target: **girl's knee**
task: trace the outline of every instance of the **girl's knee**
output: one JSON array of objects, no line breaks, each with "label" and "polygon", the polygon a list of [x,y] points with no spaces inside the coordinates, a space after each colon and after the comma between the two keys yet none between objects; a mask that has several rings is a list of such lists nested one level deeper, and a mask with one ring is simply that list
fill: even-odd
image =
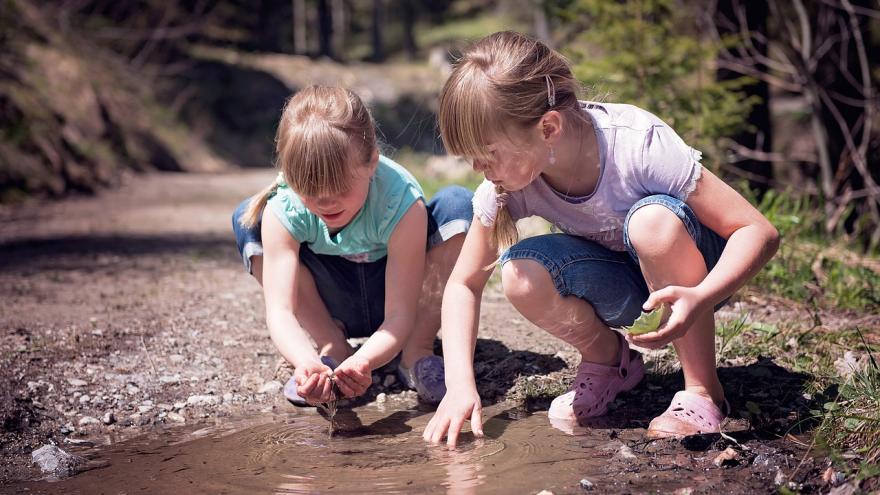
[{"label": "girl's knee", "polygon": [[641,207],[631,213],[627,222],[627,232],[631,246],[640,257],[649,254],[660,254],[667,251],[683,237],[691,237],[682,221],[676,214],[664,205],[656,204],[648,204]]},{"label": "girl's knee", "polygon": [[501,271],[503,291],[508,299],[515,304],[519,301],[531,300],[538,296],[545,295],[549,288],[555,291],[549,274],[541,263],[528,259],[516,259],[507,261],[503,266]]}]

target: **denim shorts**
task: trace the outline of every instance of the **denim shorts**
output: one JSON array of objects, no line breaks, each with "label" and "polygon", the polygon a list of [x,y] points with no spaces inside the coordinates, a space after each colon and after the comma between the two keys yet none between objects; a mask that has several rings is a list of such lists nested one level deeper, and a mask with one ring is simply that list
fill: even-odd
[{"label": "denim shorts", "polygon": [[[387,256],[374,262],[362,263],[354,262],[337,255],[316,254],[309,247],[308,243],[301,243],[298,260],[312,273],[320,296],[332,317],[344,325],[347,337],[365,337],[370,335],[384,322],[385,284],[385,271]],[[449,186],[438,191],[427,204],[428,224],[426,235],[426,251],[441,244],[455,235],[467,232],[473,216],[472,205],[472,192],[460,186]],[[239,221],[249,204],[249,199],[239,204],[232,216],[232,224],[238,248],[246,270],[251,273],[251,256],[262,255],[260,223],[251,228],[244,228]]]},{"label": "denim shorts", "polygon": [[548,271],[558,292],[563,296],[573,295],[589,302],[593,307],[598,317],[610,327],[629,326],[640,315],[642,306],[650,293],[639,266],[637,255],[630,242],[628,233],[629,221],[634,211],[645,205],[656,204],[666,207],[680,218],[702,254],[708,271],[715,266],[726,244],[726,240],[699,222],[695,214],[687,204],[680,200],[666,195],[653,195],[636,202],[628,212],[624,225],[624,241],[627,251],[621,252],[611,250],[595,242],[576,236],[564,234],[549,234],[524,239],[513,246],[501,256],[501,263],[517,259],[530,259],[540,262]]}]

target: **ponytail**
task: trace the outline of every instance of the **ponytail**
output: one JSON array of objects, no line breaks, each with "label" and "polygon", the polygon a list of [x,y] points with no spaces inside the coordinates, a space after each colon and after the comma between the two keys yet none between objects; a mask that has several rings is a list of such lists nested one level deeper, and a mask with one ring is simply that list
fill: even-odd
[{"label": "ponytail", "polygon": [[505,251],[518,242],[519,238],[517,229],[514,221],[506,206],[507,196],[508,194],[500,185],[495,186],[497,208],[495,218],[492,229],[492,240],[497,249],[498,256],[501,256]]},{"label": "ponytail", "polygon": [[240,220],[240,224],[247,228],[251,228],[258,224],[269,198],[277,189],[283,180],[283,176],[279,173],[275,181],[251,198],[247,209]]}]

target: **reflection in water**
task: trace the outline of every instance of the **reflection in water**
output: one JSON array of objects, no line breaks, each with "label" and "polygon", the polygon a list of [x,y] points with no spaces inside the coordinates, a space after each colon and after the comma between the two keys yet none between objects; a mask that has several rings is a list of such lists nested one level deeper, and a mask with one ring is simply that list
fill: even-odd
[{"label": "reflection in water", "polygon": [[668,452],[668,463],[659,453],[645,459],[647,472],[658,473],[657,466],[664,463],[674,467],[667,476],[641,476],[633,466],[614,466],[614,454],[623,444],[605,429],[583,429],[574,437],[549,427],[546,413],[526,414],[501,404],[484,409],[486,437],[477,439],[469,432],[461,433],[459,449],[449,450],[443,445],[428,445],[420,438],[431,412],[401,407],[387,407],[390,413],[370,405],[339,413],[340,427],[331,439],[327,435],[327,422],[313,411],[257,418],[264,424],[241,424],[195,431],[174,430],[156,438],[128,442],[95,452],[92,457],[107,462],[108,467],[89,471],[58,483],[32,482],[9,487],[13,493],[95,493],[98,486],[103,493],[268,493],[446,493],[450,494],[535,493],[545,489],[557,493],[580,492],[578,481],[585,477],[603,486],[603,491],[668,491],[687,486],[688,480],[674,471],[677,452]]}]

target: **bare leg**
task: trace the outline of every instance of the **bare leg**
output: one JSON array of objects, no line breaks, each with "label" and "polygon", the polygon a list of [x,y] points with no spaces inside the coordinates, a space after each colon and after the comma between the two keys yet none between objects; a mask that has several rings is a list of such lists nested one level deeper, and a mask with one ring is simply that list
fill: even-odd
[{"label": "bare leg", "polygon": [[592,306],[584,300],[574,296],[561,296],[556,289],[548,272],[540,263],[527,259],[510,260],[502,267],[502,285],[506,296],[522,315],[537,326],[575,347],[581,353],[583,361],[606,365],[618,365],[620,345],[618,338],[597,316]]},{"label": "bare leg", "polygon": [[[690,287],[698,285],[707,275],[704,258],[682,222],[673,212],[660,205],[646,205],[632,214],[629,224],[630,239],[639,257],[641,268],[649,287],[653,291],[672,285]],[[699,316],[687,333],[673,343],[680,360],[685,380],[685,389],[711,399],[717,404],[723,403],[724,394],[716,369],[714,340],[715,334],[714,313],[710,310]]]},{"label": "bare leg", "polygon": [[[333,320],[320,296],[310,271],[304,265],[300,264],[297,274],[297,292],[298,302],[295,316],[302,327],[311,337],[315,341],[319,355],[332,357],[338,364],[352,354],[352,348],[347,342],[344,334],[338,324]],[[262,256],[253,256],[251,259],[253,275],[262,286]]]},{"label": "bare leg", "polygon": [[416,362],[423,357],[433,355],[433,343],[441,324],[441,302],[446,283],[457,259],[464,241],[465,234],[458,234],[427,252],[425,267],[425,276],[419,301],[414,331],[403,348],[401,359],[401,365],[406,368],[412,368]]}]

